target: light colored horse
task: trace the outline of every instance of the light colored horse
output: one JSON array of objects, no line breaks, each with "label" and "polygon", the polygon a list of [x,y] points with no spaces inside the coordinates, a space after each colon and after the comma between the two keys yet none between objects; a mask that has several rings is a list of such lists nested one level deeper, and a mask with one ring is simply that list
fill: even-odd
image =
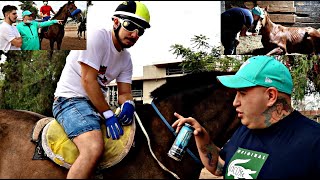
[{"label": "light colored horse", "polygon": [[316,54],[320,53],[320,33],[315,29],[311,27],[287,27],[277,24],[273,23],[270,18],[266,8],[264,10],[265,18],[259,20],[256,25],[255,29],[258,33],[260,30],[262,37],[261,41],[267,53],[269,51],[269,55],[282,53],[286,54],[290,53],[311,54]]}]

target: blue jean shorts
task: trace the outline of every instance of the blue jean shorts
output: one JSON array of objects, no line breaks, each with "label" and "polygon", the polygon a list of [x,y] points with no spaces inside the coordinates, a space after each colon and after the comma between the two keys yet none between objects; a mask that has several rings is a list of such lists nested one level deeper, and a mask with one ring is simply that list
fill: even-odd
[{"label": "blue jean shorts", "polygon": [[53,103],[52,109],[54,118],[57,120],[64,129],[68,137],[72,139],[86,132],[94,130],[101,130],[101,124],[102,120],[101,118],[94,108],[94,107],[89,100],[83,97],[71,97],[73,98],[58,97]]}]

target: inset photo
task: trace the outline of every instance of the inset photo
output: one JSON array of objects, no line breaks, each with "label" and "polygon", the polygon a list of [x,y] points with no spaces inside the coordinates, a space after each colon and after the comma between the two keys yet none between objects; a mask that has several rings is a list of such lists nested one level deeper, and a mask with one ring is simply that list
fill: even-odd
[{"label": "inset photo", "polygon": [[87,6],[87,1],[0,1],[0,7],[2,11],[0,15],[0,50],[6,51],[11,50],[86,50],[86,28]]},{"label": "inset photo", "polygon": [[317,10],[320,5],[320,1],[221,1],[221,42],[223,46],[222,54],[229,55],[278,55],[287,54],[291,55],[310,54],[320,54],[320,12]]}]

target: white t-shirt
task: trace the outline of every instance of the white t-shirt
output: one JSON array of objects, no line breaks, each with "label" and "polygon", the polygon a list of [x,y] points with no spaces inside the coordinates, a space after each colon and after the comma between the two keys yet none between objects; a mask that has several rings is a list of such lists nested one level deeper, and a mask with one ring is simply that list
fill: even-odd
[{"label": "white t-shirt", "polygon": [[72,50],[67,57],[65,66],[63,70],[55,92],[55,97],[61,96],[62,97],[84,97],[89,98],[84,88],[81,83],[81,70],[80,61],[99,71],[99,74],[97,78],[103,94],[106,90],[106,85],[110,83],[112,80],[116,79],[116,82],[132,83],[132,62],[130,54],[127,50],[125,50],[118,52],[115,47],[112,40],[112,31],[103,29],[97,29],[88,33],[87,42],[87,50]]},{"label": "white t-shirt", "polygon": [[0,50],[8,51],[9,50],[21,50],[21,48],[17,47],[16,47],[13,45],[11,43],[12,40],[17,37],[21,37],[20,34],[17,29],[16,26],[13,26],[9,24],[4,21],[0,25]]}]

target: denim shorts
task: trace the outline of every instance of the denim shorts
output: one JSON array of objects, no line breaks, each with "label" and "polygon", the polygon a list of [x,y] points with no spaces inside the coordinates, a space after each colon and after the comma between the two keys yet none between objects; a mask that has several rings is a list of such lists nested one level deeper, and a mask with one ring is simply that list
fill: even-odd
[{"label": "denim shorts", "polygon": [[94,108],[94,107],[89,100],[83,97],[73,97],[71,98],[59,97],[54,101],[52,109],[54,118],[58,121],[63,128],[69,138],[72,139],[86,132],[94,130],[101,130],[101,124],[102,120],[101,118]]}]

